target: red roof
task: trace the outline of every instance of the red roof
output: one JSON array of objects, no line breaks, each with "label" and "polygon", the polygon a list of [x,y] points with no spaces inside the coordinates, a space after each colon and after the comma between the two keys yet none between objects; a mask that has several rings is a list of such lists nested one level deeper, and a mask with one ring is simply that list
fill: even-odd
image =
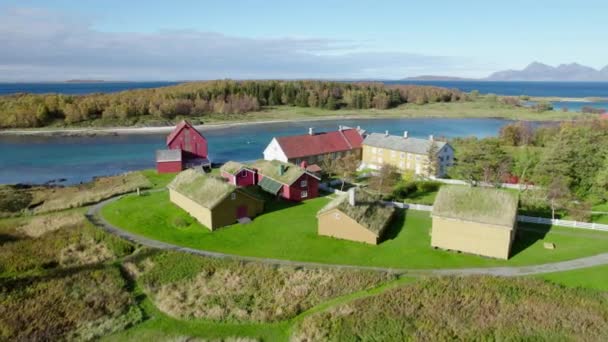
[{"label": "red roof", "polygon": [[276,138],[278,143],[281,147],[288,159],[345,151],[360,148],[363,141],[363,138],[356,129],[349,129],[335,131],[301,135],[281,137]]},{"label": "red roof", "polygon": [[608,120],[608,113],[602,113],[604,114],[600,114],[600,119],[604,120]]},{"label": "red roof", "polygon": [[188,127],[195,131],[197,133],[202,137],[202,134],[191,125],[188,121],[184,120],[179,123],[171,133],[167,136],[166,143],[168,145],[175,139],[184,128]]}]

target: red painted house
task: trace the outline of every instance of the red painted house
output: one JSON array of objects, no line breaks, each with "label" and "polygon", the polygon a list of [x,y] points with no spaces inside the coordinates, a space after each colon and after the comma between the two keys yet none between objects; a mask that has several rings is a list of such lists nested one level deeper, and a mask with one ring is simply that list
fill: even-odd
[{"label": "red painted house", "polygon": [[228,162],[220,169],[222,177],[226,178],[229,183],[239,186],[244,186],[257,185],[265,191],[277,196],[293,201],[298,201],[318,197],[319,191],[319,184],[320,178],[314,174],[306,170],[306,163],[299,166],[290,163],[286,163],[275,160],[271,161],[263,160],[259,160],[251,164],[247,165],[235,162]]},{"label": "red painted house", "polygon": [[[211,166],[208,157],[208,147],[206,138],[187,121],[184,120],[178,124],[172,132],[168,136],[166,140],[167,150],[163,150],[157,151],[157,173],[177,172],[189,167],[200,166],[206,167]],[[168,152],[171,151],[179,151],[179,157],[177,152]]]},{"label": "red painted house", "polygon": [[223,165],[220,169],[220,173],[222,177],[226,179],[229,183],[238,186],[249,186],[257,184],[257,171],[251,168],[244,164],[232,161],[229,161]]}]

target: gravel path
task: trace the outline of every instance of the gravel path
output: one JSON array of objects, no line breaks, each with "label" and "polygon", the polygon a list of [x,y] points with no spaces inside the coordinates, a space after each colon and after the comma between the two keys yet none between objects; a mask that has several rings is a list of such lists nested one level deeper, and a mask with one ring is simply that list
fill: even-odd
[{"label": "gravel path", "polygon": [[521,276],[566,271],[608,264],[608,253],[566,261],[527,266],[444,269],[429,269],[425,270],[393,268],[366,266],[331,264],[295,261],[278,259],[243,256],[183,247],[143,237],[123,230],[106,221],[100,214],[100,210],[106,205],[123,197],[119,196],[98,203],[90,208],[86,215],[89,220],[99,228],[107,232],[118,236],[134,243],[157,249],[176,251],[209,257],[229,259],[250,262],[257,262],[275,265],[281,265],[299,267],[313,267],[380,271],[400,274],[423,275],[483,275],[506,276]]}]

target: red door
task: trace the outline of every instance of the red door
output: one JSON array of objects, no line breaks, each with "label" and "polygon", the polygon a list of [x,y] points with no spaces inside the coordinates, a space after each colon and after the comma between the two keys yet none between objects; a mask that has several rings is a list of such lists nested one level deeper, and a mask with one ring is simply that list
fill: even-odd
[{"label": "red door", "polygon": [[242,205],[237,208],[236,213],[237,219],[243,218],[248,216],[247,213],[247,207],[246,205]]}]

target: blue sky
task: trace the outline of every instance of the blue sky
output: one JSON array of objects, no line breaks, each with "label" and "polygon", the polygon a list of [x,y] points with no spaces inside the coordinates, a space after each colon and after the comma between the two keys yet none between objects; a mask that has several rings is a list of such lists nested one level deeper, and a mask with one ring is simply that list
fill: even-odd
[{"label": "blue sky", "polygon": [[57,1],[0,0],[0,43],[9,52],[0,54],[0,81],[25,80],[61,80],[69,78],[87,78],[157,80],[231,78],[397,78],[424,74],[481,77],[498,70],[523,67],[534,60],[554,65],[575,62],[598,68],[608,65],[608,26],[604,23],[608,5],[606,1],[381,1],[123,1]]}]

